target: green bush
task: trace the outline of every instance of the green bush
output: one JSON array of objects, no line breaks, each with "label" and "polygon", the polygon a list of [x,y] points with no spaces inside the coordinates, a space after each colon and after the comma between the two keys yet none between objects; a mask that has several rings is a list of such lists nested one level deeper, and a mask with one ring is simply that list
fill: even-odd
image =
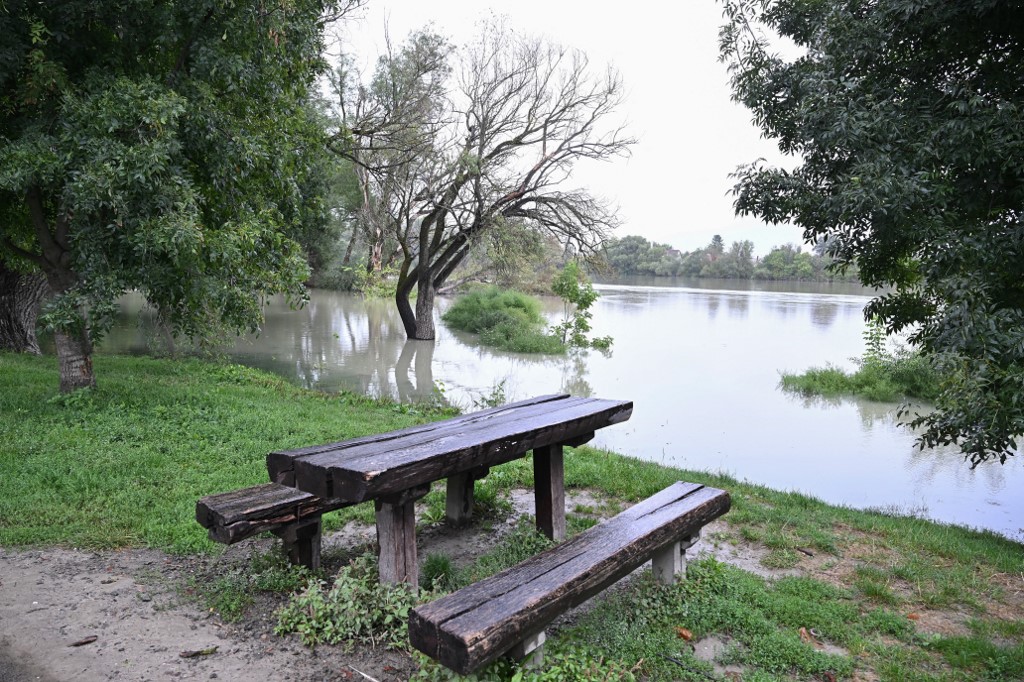
[{"label": "green bush", "polygon": [[455,329],[478,334],[483,344],[512,352],[557,354],[565,352],[565,347],[557,337],[543,333],[546,321],[541,311],[540,301],[517,291],[503,290],[492,285],[474,290],[457,300],[445,313],[442,318],[446,324]]}]

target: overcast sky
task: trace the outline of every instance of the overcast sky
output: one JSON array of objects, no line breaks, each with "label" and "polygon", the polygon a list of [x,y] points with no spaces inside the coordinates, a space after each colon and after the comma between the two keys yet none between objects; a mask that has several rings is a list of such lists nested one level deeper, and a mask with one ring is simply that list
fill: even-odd
[{"label": "overcast sky", "polygon": [[707,244],[715,233],[721,234],[726,243],[750,238],[761,256],[774,244],[801,243],[800,229],[766,226],[755,219],[735,217],[732,206],[730,173],[739,165],[764,157],[774,163],[782,162],[774,144],[761,138],[747,110],[731,101],[726,67],[717,61],[718,29],[723,20],[717,0],[683,0],[673,3],[613,3],[578,0],[483,0],[477,3],[454,0],[370,0],[359,16],[346,22],[345,46],[369,66],[383,44],[386,24],[395,43],[429,23],[459,46],[469,41],[480,21],[492,15],[504,16],[510,27],[585,51],[596,70],[609,63],[622,73],[627,95],[620,114],[637,142],[630,158],[613,161],[579,175],[593,193],[617,202],[622,223],[617,236],[635,234],[688,251]]}]

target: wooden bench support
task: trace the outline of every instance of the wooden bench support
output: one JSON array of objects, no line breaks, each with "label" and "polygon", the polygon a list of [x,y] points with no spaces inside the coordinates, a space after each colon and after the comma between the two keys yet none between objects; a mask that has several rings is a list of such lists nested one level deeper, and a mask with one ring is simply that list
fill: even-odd
[{"label": "wooden bench support", "polygon": [[731,502],[727,492],[694,484],[679,482],[626,510],[615,517],[513,567],[411,611],[409,625],[411,645],[460,674],[470,674],[506,653],[526,651],[530,640],[560,614],[580,604],[652,558],[672,550],[672,559],[665,559],[675,575],[675,558],[705,524],[728,511]]},{"label": "wooden bench support", "polygon": [[305,566],[313,570],[319,570],[321,563],[321,519],[320,516],[284,526],[270,531],[282,540],[284,550],[291,564]]},{"label": "wooden bench support", "polygon": [[507,654],[511,659],[521,661],[524,667],[538,669],[543,666],[543,646],[546,640],[546,634],[543,629],[526,637],[512,647]]},{"label": "wooden bench support", "polygon": [[652,559],[652,572],[656,581],[662,584],[669,585],[673,584],[685,576],[686,562],[685,552],[699,539],[699,531],[674,543],[653,554]]},{"label": "wooden bench support", "polygon": [[564,463],[563,445],[557,444],[538,448],[533,451],[533,462],[535,485],[535,504],[537,529],[550,539],[558,542],[565,539]]},{"label": "wooden bench support", "polygon": [[446,518],[448,522],[457,525],[463,525],[471,519],[474,505],[474,491],[475,481],[485,478],[490,471],[486,467],[476,470],[455,474],[448,477],[446,485]]},{"label": "wooden bench support", "polygon": [[379,578],[382,583],[393,583],[406,582],[414,587],[418,586],[418,565],[415,532],[415,501],[428,493],[431,486],[427,485],[405,491],[395,496],[391,496],[375,501],[376,525],[379,548]]}]

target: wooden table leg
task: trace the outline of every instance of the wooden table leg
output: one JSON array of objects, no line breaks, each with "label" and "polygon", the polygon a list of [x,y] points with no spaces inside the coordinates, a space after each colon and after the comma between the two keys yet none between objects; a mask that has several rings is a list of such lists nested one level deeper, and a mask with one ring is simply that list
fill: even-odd
[{"label": "wooden table leg", "polygon": [[406,582],[414,587],[418,587],[418,567],[415,530],[415,501],[428,493],[431,486],[426,485],[375,501],[376,525],[379,548],[379,576],[382,583]]},{"label": "wooden table leg", "polygon": [[535,484],[535,504],[537,528],[549,538],[556,541],[564,540],[565,536],[564,461],[562,444],[558,444],[533,449],[533,461]]},{"label": "wooden table leg", "polygon": [[455,525],[463,525],[471,520],[474,504],[474,491],[475,481],[485,478],[489,472],[489,468],[480,468],[475,470],[454,474],[448,477],[446,486],[446,520]]},{"label": "wooden table leg", "polygon": [[282,539],[284,549],[291,564],[305,566],[313,570],[319,569],[321,560],[321,516],[311,518],[284,526],[271,532]]}]

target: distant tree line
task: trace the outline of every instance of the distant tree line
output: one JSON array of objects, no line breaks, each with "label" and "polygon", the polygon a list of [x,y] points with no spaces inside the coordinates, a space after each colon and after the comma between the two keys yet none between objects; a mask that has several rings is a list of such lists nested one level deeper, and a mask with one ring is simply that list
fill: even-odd
[{"label": "distant tree line", "polygon": [[753,256],[753,244],[750,240],[736,241],[727,249],[721,236],[715,235],[708,246],[687,252],[681,252],[668,245],[649,241],[642,236],[631,235],[622,238],[607,240],[604,249],[604,258],[611,271],[617,275],[673,276],[736,279],[824,281],[857,281],[856,269],[850,266],[843,274],[832,269],[833,261],[825,252],[825,244],[819,244],[807,252],[791,244],[773,247],[763,258]]}]

